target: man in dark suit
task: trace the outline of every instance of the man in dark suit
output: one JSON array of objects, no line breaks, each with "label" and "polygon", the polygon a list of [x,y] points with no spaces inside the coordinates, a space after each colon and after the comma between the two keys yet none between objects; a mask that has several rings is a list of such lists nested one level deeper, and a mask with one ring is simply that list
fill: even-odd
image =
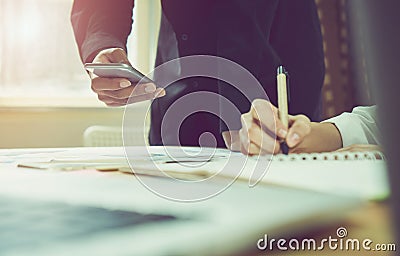
[{"label": "man in dark suit", "polygon": [[[156,66],[175,58],[196,55],[209,55],[222,57],[234,61],[252,73],[258,80],[268,95],[273,104],[277,104],[276,81],[276,67],[283,65],[290,71],[290,105],[289,110],[291,114],[304,114],[318,120],[320,93],[324,76],[324,61],[320,25],[314,0],[254,0],[250,1],[236,0],[162,0],[162,16],[157,55]],[[126,42],[131,30],[134,0],[75,0],[71,17],[76,39],[83,62],[128,62],[126,55]],[[242,96],[231,89],[221,89],[221,82],[206,77],[190,77],[182,80],[166,88],[166,93],[151,84],[138,85],[130,102],[156,98],[152,105],[151,129],[149,138],[152,145],[175,144],[175,142],[161,137],[162,120],[168,108],[179,98],[192,92],[203,91],[217,93],[233,101],[242,113],[247,112],[250,106],[250,101],[237,99]],[[220,131],[226,129],[215,114],[199,112],[188,116],[180,126],[179,135],[181,145],[198,145],[199,135],[210,131],[215,137],[218,146],[222,147],[224,143]],[[124,79],[107,79],[92,76],[92,88],[109,107],[125,105],[135,86]],[[207,97],[203,100],[207,105]]]}]

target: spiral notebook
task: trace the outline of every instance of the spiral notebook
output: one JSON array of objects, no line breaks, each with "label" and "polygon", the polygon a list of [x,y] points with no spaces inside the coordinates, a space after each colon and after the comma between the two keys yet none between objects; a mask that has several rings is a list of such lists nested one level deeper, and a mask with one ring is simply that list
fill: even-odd
[{"label": "spiral notebook", "polygon": [[[260,178],[258,185],[276,184],[330,193],[360,197],[372,200],[382,200],[388,197],[389,193],[385,159],[383,154],[379,152],[341,152],[306,154],[277,155],[273,156],[251,157],[247,157],[239,153],[234,153],[230,152],[230,156],[225,158],[221,157],[216,158],[202,164],[196,163],[192,165],[184,164],[178,162],[172,163],[160,163],[156,165],[150,164],[133,166],[134,172],[138,174],[157,175],[160,169],[169,176],[181,179],[198,179],[198,177],[206,178],[215,175],[227,178],[236,178],[242,181],[249,182],[252,180]],[[268,170],[264,173],[254,174],[254,166],[261,163],[264,164],[261,171]],[[121,171],[132,172],[131,168],[121,168]],[[228,162],[233,168],[223,168]],[[237,167],[243,167],[239,176],[238,174]]]},{"label": "spiral notebook", "polygon": [[[269,169],[261,181],[261,183],[274,183],[293,187],[297,187],[338,194],[356,196],[373,200],[383,200],[389,196],[389,189],[385,158],[381,152],[334,152],[330,153],[324,153],[281,155],[273,156]],[[241,178],[248,179],[252,174],[247,169],[242,173]]]},{"label": "spiral notebook", "polygon": [[[136,156],[129,162],[134,164],[130,166],[121,147],[113,155],[109,155],[112,150],[98,150],[91,155],[64,158],[62,154],[48,156],[51,160],[36,159],[18,163],[19,167],[36,169],[70,171],[88,169],[95,169],[103,171],[116,170],[127,173],[132,173],[139,175],[163,176],[167,175],[179,179],[197,180],[214,176],[219,176],[251,183],[257,183],[261,185],[276,184],[343,195],[343,194],[376,200],[385,199],[389,194],[389,188],[387,179],[386,166],[383,154],[379,152],[354,153],[350,152],[309,154],[301,154],[249,157],[223,149],[185,148],[183,153],[180,147],[149,147],[151,155],[143,154],[148,151],[138,146],[132,155]],[[256,164],[261,165],[258,172],[253,168]]]}]

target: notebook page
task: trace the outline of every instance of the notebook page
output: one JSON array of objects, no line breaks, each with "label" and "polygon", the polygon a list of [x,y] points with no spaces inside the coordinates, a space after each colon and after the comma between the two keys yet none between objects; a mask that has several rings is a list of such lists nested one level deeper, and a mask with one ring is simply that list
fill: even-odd
[{"label": "notebook page", "polygon": [[[266,184],[271,183],[314,190],[343,195],[355,196],[373,200],[382,200],[389,196],[389,189],[387,177],[386,164],[384,160],[379,160],[383,155],[372,152],[370,153],[342,153],[320,154],[304,154],[284,156],[282,155],[274,156],[271,162],[268,170],[261,183]],[[249,161],[240,178],[244,180],[248,180],[257,161]],[[268,161],[267,157],[258,161]]]}]

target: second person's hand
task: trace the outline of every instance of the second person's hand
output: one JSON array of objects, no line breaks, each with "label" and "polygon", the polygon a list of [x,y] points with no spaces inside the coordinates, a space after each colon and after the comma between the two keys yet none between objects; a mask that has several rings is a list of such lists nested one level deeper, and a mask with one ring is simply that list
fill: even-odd
[{"label": "second person's hand", "polygon": [[268,101],[259,99],[255,99],[252,103],[250,111],[242,115],[241,119],[242,123],[242,127],[239,132],[240,146],[240,151],[245,154],[251,155],[266,154],[276,154],[281,152],[280,141],[285,140],[290,149],[290,153],[298,145],[302,142],[305,137],[311,132],[311,123],[309,118],[303,115],[289,116],[289,129],[286,129],[278,117],[278,109]]},{"label": "second person's hand", "polygon": [[[97,76],[91,72],[91,89],[98,95],[98,99],[103,102],[108,106],[122,106],[127,104],[149,100],[165,96],[165,90],[162,88],[157,88],[155,84],[151,83],[137,84],[132,84],[128,79],[122,78],[106,78]],[[122,63],[131,65],[124,50],[120,48],[111,48],[100,51],[94,59],[92,63]]]}]

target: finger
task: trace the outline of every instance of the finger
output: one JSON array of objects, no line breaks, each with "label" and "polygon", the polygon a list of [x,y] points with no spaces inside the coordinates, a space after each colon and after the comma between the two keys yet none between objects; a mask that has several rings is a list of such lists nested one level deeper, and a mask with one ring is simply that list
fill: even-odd
[{"label": "finger", "polygon": [[118,90],[122,88],[126,88],[130,86],[131,86],[131,82],[129,80],[122,78],[108,78],[96,77],[92,79],[91,87],[94,92],[97,92],[105,90]]},{"label": "finger", "polygon": [[134,85],[124,88],[125,90],[126,88],[126,92],[130,92],[132,95],[133,96],[146,94],[151,93],[155,93],[157,89],[156,85],[153,83],[145,83],[141,84],[138,84]]},{"label": "finger", "polygon": [[[242,133],[242,137],[247,139],[251,142],[255,144],[265,153],[278,153],[280,149],[278,143],[275,138],[275,135],[270,133],[269,134],[257,124],[253,120],[254,114],[250,113],[243,114],[241,120],[243,129]],[[267,101],[262,101],[260,105],[254,107],[259,107]],[[261,113],[262,111],[254,110]],[[248,134],[243,134],[246,132]]]},{"label": "finger", "polygon": [[[277,142],[267,135],[271,140],[272,141],[266,141],[264,145],[268,144],[272,145],[275,144],[275,146],[266,146],[267,150],[262,148],[257,144],[252,142],[251,137],[252,136],[250,132],[244,128],[242,128],[239,132],[239,145],[237,146],[243,154],[250,155],[257,155],[261,154],[262,155],[274,153],[275,154],[279,153],[280,150],[279,143]],[[251,132],[252,128],[250,128]],[[260,127],[259,130],[261,131]]]},{"label": "finger", "polygon": [[239,132],[241,143],[245,150],[243,151],[241,152],[248,155],[248,148],[250,144],[251,141],[250,140],[248,131],[251,127],[253,124],[254,126],[253,121],[251,113],[250,112],[241,115],[241,121],[242,127]]},{"label": "finger", "polygon": [[311,122],[309,118],[304,115],[298,115],[296,116],[290,116],[290,128],[287,135],[286,140],[287,144],[290,148],[294,147],[300,143],[311,131]]},{"label": "finger", "polygon": [[221,134],[223,138],[226,148],[231,150],[231,148],[232,140],[231,135],[229,131],[223,131]]},{"label": "finger", "polygon": [[98,95],[98,99],[107,104],[108,105],[117,105],[121,106],[134,103],[150,100],[155,99],[156,97],[155,93],[149,93],[151,94],[147,94],[136,96],[123,99],[118,99],[111,97],[107,95],[101,94]]},{"label": "finger", "polygon": [[250,143],[250,145],[248,151],[248,155],[252,156],[259,155],[271,155],[271,152],[264,151],[264,150],[259,147],[255,144],[254,143]]},{"label": "finger", "polygon": [[248,155],[248,151],[247,150],[249,149],[242,144],[240,144],[240,152],[245,155]]},{"label": "finger", "polygon": [[256,145],[257,144],[251,143],[250,144],[248,150],[248,155],[258,155],[262,154],[262,152],[261,148]]},{"label": "finger", "polygon": [[248,131],[248,136],[251,142],[258,146],[260,149],[266,153],[278,153],[280,148],[277,144],[279,144],[274,135],[273,136],[275,137],[272,137],[268,134],[263,131],[258,125],[253,125]]},{"label": "finger", "polygon": [[130,64],[127,55],[124,49],[120,48],[109,48],[101,51],[96,55],[93,61],[93,63],[123,63],[131,65]]},{"label": "finger", "polygon": [[250,139],[249,141],[247,130],[243,128],[239,130],[240,146],[240,150],[243,154],[247,155],[248,154],[248,150],[250,143]]},{"label": "finger", "polygon": [[101,52],[94,58],[93,63],[102,63],[104,64],[111,63],[111,62],[109,58],[107,53],[103,51]]},{"label": "finger", "polygon": [[137,84],[134,88],[132,95],[140,95],[148,93],[152,93],[156,92],[157,87],[156,86],[154,83],[144,83],[142,84]]},{"label": "finger", "polygon": [[145,94],[136,96],[133,96],[129,98],[127,104],[130,104],[144,101],[151,100],[162,97],[166,95],[165,90],[162,88],[157,88],[156,92],[152,93]]},{"label": "finger", "polygon": [[103,95],[99,94],[98,97],[99,100],[103,102],[107,105],[120,105],[118,106],[126,105],[128,101],[128,99],[117,99],[110,97],[106,95]]},{"label": "finger", "polygon": [[114,99],[117,100],[127,100],[131,95],[134,88],[133,87],[129,87],[125,89],[115,90],[109,90],[99,91],[98,93],[99,95],[103,95]]},{"label": "finger", "polygon": [[285,138],[287,134],[287,129],[279,119],[278,116],[278,109],[269,102],[268,100],[257,99],[252,102],[251,112],[253,119],[258,120],[263,130],[269,131],[281,138]]},{"label": "finger", "polygon": [[261,154],[262,151],[261,150],[259,147],[252,143],[251,143],[247,145],[241,144],[240,149],[241,153],[243,154],[252,156],[253,155],[257,155]]},{"label": "finger", "polygon": [[245,129],[246,131],[253,125],[253,121],[251,113],[249,112],[250,113],[246,113],[241,115],[241,119],[242,129]]},{"label": "finger", "polygon": [[239,131],[230,131],[231,143],[231,150],[234,151],[240,151],[240,144]]},{"label": "finger", "polygon": [[121,48],[114,48],[112,49],[111,50],[109,54],[107,54],[107,55],[111,63],[122,63],[126,64],[131,65],[127,57],[126,51]]},{"label": "finger", "polygon": [[226,148],[227,148],[232,151],[240,151],[240,138],[239,131],[237,130],[232,130],[230,131],[225,131],[220,134],[222,135]]},{"label": "finger", "polygon": [[121,107],[126,105],[126,103],[110,103],[106,104],[108,107]]},{"label": "finger", "polygon": [[150,83],[148,84],[139,84],[135,86],[130,86],[126,88],[115,90],[106,90],[98,91],[98,94],[100,94],[108,96],[117,99],[127,99],[127,98],[156,92],[156,88],[154,84]]},{"label": "finger", "polygon": [[166,95],[166,92],[164,88],[157,88],[155,92],[154,91],[155,98],[160,98]]}]

